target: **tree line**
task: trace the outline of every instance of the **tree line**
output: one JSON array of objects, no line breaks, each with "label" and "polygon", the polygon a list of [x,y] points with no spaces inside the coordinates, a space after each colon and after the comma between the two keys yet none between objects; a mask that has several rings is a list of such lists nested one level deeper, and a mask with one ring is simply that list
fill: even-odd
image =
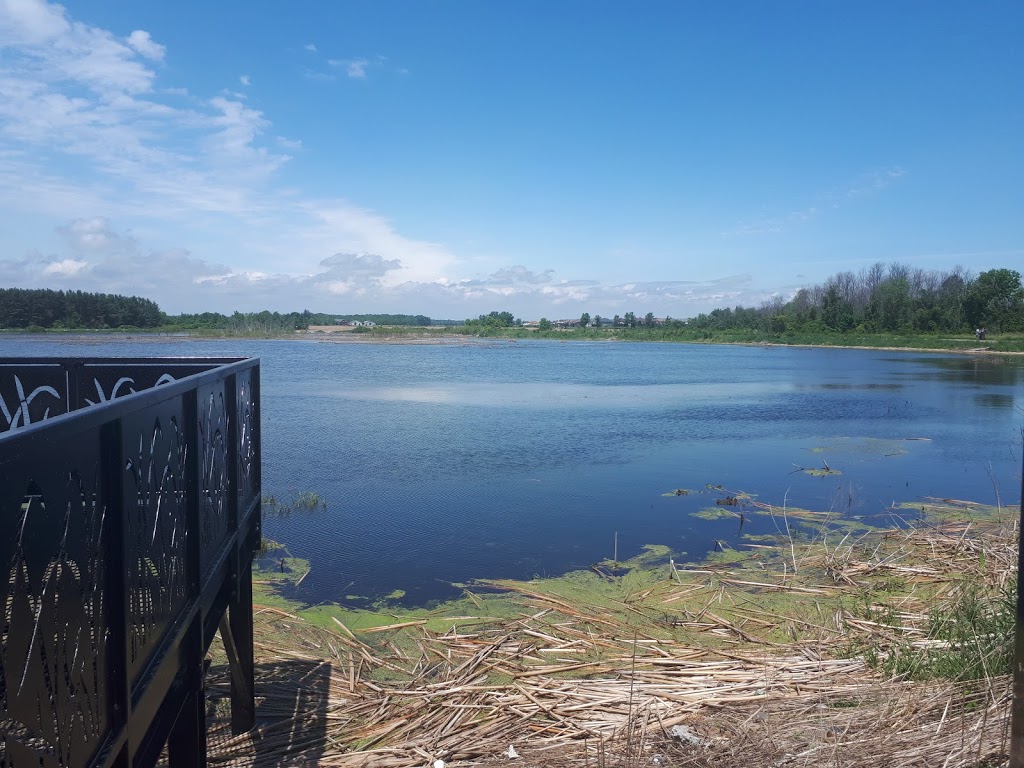
[{"label": "tree line", "polygon": [[467,318],[462,325],[467,329],[473,330],[486,329],[495,329],[513,327],[519,327],[523,325],[523,321],[519,318],[514,317],[512,313],[505,311],[493,311],[485,315],[484,313],[475,318]]},{"label": "tree line", "polygon": [[0,290],[0,328],[116,328],[120,327],[155,328],[164,323],[164,316],[156,302],[140,297],[78,291],[9,288]]},{"label": "tree line", "polygon": [[279,313],[265,310],[257,313],[243,313],[237,311],[230,315],[213,312],[194,314],[183,314],[167,317],[167,325],[172,328],[185,331],[220,332],[230,335],[277,335],[307,329],[311,326],[321,326],[334,325],[343,320],[364,322],[369,321],[379,325],[408,326],[429,326],[433,321],[426,315],[370,314],[345,314],[316,313],[305,310],[301,312]]},{"label": "tree line", "polygon": [[1024,289],[1019,271],[1004,268],[987,270],[976,275],[959,265],[948,271],[925,270],[896,263],[887,265],[878,262],[857,272],[847,271],[832,275],[824,283],[801,289],[787,302],[779,296],[756,307],[720,308],[690,319],[689,328],[708,330],[746,329],[778,334],[795,333],[841,332],[909,334],[956,333],[983,328],[997,332],[1024,331]]},{"label": "tree line", "polygon": [[223,333],[229,335],[276,335],[307,329],[312,325],[332,325],[341,320],[372,322],[381,325],[429,326],[433,321],[426,315],[372,314],[341,315],[308,311],[283,313],[269,311],[225,314],[217,312],[187,313],[168,315],[161,310],[156,302],[141,297],[78,291],[9,288],[0,290],[0,328],[19,329],[112,329],[121,327]]}]

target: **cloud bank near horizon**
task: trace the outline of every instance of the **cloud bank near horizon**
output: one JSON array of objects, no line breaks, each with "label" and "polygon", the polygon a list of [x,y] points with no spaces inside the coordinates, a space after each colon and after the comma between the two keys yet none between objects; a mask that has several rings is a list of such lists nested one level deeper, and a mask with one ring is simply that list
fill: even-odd
[{"label": "cloud bank near horizon", "polygon": [[[553,268],[539,272],[517,264],[486,275],[466,279],[410,280],[402,278],[406,270],[400,259],[364,252],[338,252],[320,260],[313,271],[301,274],[241,270],[197,258],[184,249],[146,250],[132,234],[118,232],[106,217],[73,220],[57,228],[63,243],[62,253],[49,255],[34,251],[21,258],[0,260],[0,268],[13,286],[133,294],[155,299],[169,313],[209,311],[310,310],[341,313],[359,311],[424,313],[427,308],[444,307],[452,317],[473,316],[496,309],[508,310],[526,317],[573,316],[584,310],[606,314],[647,311],[692,307],[701,312],[720,305],[755,304],[772,297],[754,288],[750,275],[733,275],[707,281],[670,280],[607,284],[594,280],[560,278]],[[694,313],[676,310],[675,317]]]}]

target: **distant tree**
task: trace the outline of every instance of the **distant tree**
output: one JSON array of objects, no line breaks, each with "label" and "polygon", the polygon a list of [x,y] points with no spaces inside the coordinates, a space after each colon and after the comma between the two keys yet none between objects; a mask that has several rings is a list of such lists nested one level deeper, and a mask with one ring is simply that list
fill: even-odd
[{"label": "distant tree", "polygon": [[644,319],[644,323],[646,327],[651,328],[655,327],[656,323],[654,314],[652,312],[648,312]]},{"label": "distant tree", "polygon": [[828,287],[822,300],[821,319],[828,329],[836,331],[845,332],[853,328],[854,320],[852,309],[847,301],[843,298],[837,285],[833,284]]},{"label": "distant tree", "polygon": [[521,325],[522,321],[517,319],[509,312],[503,312],[493,311],[486,315],[481,314],[475,319],[466,319],[465,326],[482,326],[488,328],[497,328],[510,327],[517,324]]},{"label": "distant tree", "polygon": [[161,324],[165,317],[155,302],[140,297],[75,291],[56,291],[48,289],[11,289],[0,289],[0,327],[19,328],[35,325],[44,328],[56,327],[67,328],[115,328],[125,326],[151,328]]},{"label": "distant tree", "polygon": [[593,322],[594,327],[600,328],[602,323],[603,319],[600,315],[595,315],[592,322]]},{"label": "distant tree", "polygon": [[625,315],[625,325],[630,328],[635,328],[637,324],[635,314],[632,312],[627,312]]},{"label": "distant tree", "polygon": [[550,321],[545,317],[542,317],[539,322],[538,330],[543,331],[547,331],[551,329],[552,325]]},{"label": "distant tree", "polygon": [[911,314],[911,305],[909,291],[909,284],[906,278],[898,274],[884,280],[874,291],[868,310],[868,317],[876,330],[888,332],[902,332],[910,330]]},{"label": "distant tree", "polygon": [[961,330],[967,321],[966,314],[966,303],[974,284],[975,280],[973,273],[959,265],[955,265],[949,274],[940,275],[939,286],[935,296],[940,318],[940,327],[956,331]]},{"label": "distant tree", "polygon": [[1021,276],[1018,271],[1007,269],[993,269],[979,274],[967,298],[967,316],[973,326],[992,326],[1000,332],[1023,329],[1024,325],[1024,288],[1021,283]]},{"label": "distant tree", "polygon": [[612,323],[615,328],[621,327],[623,322],[621,317],[617,313],[613,319]]},{"label": "distant tree", "polygon": [[580,317],[579,325],[584,328],[588,327],[590,323],[591,319],[589,313],[585,312]]}]

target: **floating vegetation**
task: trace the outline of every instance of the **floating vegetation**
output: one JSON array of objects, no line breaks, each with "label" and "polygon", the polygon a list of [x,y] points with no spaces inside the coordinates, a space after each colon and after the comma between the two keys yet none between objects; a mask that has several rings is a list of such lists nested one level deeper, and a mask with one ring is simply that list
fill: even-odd
[{"label": "floating vegetation", "polygon": [[929,442],[930,438],[914,437],[891,439],[860,437],[837,437],[830,440],[823,445],[811,448],[810,452],[818,454],[825,453],[832,455],[873,459],[904,455],[908,452],[907,442]]},{"label": "floating vegetation", "polygon": [[265,516],[274,517],[288,517],[295,513],[305,513],[325,510],[327,506],[326,500],[317,493],[310,491],[302,491],[285,498],[278,498],[272,494],[264,496],[262,500],[262,511]]},{"label": "floating vegetation", "polygon": [[842,471],[831,468],[827,462],[823,460],[823,466],[820,468],[808,468],[793,464],[796,468],[793,472],[803,472],[808,475],[817,477],[841,475]]},{"label": "floating vegetation", "polygon": [[263,539],[253,564],[253,582],[256,593],[264,595],[274,604],[285,604],[283,592],[299,587],[311,571],[310,560],[294,557],[285,545],[268,539]]},{"label": "floating vegetation", "polygon": [[898,514],[902,511],[917,511],[919,520],[931,523],[939,523],[962,519],[965,514],[986,518],[1001,514],[1006,511],[1005,507],[949,498],[926,497],[920,502],[907,502],[895,505],[889,509],[891,513]]},{"label": "floating vegetation", "polygon": [[679,488],[665,493],[661,495],[667,497],[686,496],[690,495],[693,492],[687,489],[686,489]]},{"label": "floating vegetation", "polygon": [[691,516],[705,520],[715,520],[731,518],[731,519],[742,518],[742,514],[729,509],[718,507],[708,507],[698,511],[691,513]]}]

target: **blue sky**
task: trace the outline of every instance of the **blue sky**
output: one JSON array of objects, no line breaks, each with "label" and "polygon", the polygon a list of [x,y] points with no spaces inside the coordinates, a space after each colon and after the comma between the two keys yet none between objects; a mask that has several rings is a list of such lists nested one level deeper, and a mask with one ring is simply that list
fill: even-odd
[{"label": "blue sky", "polygon": [[633,312],[686,317],[721,305],[756,304],[844,270],[896,260],[927,269],[1020,267],[1024,261],[1024,80],[1024,5],[1019,2],[682,2],[523,1],[519,2],[192,2],[0,0],[0,267],[8,285],[145,294],[170,312],[274,309],[336,312],[405,312],[457,318],[505,308],[526,318]]}]

